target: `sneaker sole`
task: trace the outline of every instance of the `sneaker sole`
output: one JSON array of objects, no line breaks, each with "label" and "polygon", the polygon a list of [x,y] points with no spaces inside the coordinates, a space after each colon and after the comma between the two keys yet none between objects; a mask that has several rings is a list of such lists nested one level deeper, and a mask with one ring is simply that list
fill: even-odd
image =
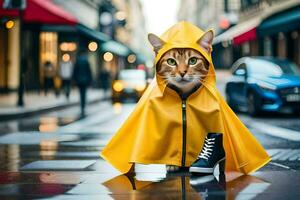
[{"label": "sneaker sole", "polygon": [[208,174],[209,173],[213,173],[215,168],[218,164],[224,160],[226,159],[224,158],[220,160],[215,164],[216,165],[212,168],[206,168],[194,167],[190,167],[190,170],[188,170],[192,173],[204,173]]}]

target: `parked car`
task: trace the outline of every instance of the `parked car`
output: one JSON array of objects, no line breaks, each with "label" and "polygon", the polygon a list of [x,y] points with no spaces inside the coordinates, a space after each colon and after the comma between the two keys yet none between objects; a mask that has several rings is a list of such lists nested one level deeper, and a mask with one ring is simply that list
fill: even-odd
[{"label": "parked car", "polygon": [[291,110],[296,112],[300,112],[300,68],[295,63],[285,60],[269,57],[243,57],[234,63],[232,67],[232,78],[227,82],[225,91],[228,104],[234,109],[244,111],[248,111],[249,114],[256,115],[262,112],[279,111],[286,110]]},{"label": "parked car", "polygon": [[147,86],[147,78],[146,73],[144,70],[132,69],[123,69],[125,70],[120,70],[112,84],[112,101],[114,102],[118,102],[129,99],[133,99],[137,101],[142,95],[145,90]]}]

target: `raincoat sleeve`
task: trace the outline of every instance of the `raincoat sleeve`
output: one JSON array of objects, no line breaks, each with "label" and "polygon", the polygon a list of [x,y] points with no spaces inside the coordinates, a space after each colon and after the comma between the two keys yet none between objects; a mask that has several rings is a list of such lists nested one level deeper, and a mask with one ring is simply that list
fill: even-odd
[{"label": "raincoat sleeve", "polygon": [[219,100],[221,115],[223,123],[224,131],[224,147],[226,150],[226,171],[238,171],[243,173],[248,174],[257,170],[269,162],[271,159],[259,142],[255,138],[243,123],[239,119],[236,115],[231,109],[226,102],[219,92],[217,90],[217,95]]}]

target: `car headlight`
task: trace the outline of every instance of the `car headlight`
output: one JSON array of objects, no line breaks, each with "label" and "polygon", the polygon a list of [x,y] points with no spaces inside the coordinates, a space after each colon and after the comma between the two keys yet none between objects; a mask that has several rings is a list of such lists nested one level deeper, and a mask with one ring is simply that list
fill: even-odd
[{"label": "car headlight", "polygon": [[114,82],[113,86],[113,90],[117,92],[121,92],[124,88],[124,86],[122,82],[118,81]]},{"label": "car headlight", "polygon": [[140,92],[144,91],[146,87],[146,84],[140,84],[136,86],[135,85],[135,89]]},{"label": "car headlight", "polygon": [[274,92],[276,89],[276,87],[272,85],[263,83],[258,83],[259,88],[263,90],[264,91],[270,92]]}]

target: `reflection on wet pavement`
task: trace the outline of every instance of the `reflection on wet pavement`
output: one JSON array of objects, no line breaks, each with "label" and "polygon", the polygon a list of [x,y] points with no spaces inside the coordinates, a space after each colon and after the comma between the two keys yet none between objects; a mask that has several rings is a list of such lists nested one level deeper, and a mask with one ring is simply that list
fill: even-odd
[{"label": "reflection on wet pavement", "polygon": [[[213,175],[194,177],[187,173],[167,175],[164,179],[158,182],[146,181],[148,180],[141,181],[136,179],[134,175],[119,175],[109,179],[108,174],[97,172],[87,173],[79,172],[44,172],[40,173],[10,172],[0,173],[0,197],[12,199],[22,199],[43,198],[47,197],[50,199],[134,199],[197,199],[225,199],[229,200],[234,199],[298,199],[294,197],[299,197],[300,192],[293,190],[299,186],[299,178],[292,173],[284,174],[279,172],[263,173],[258,173],[254,175],[245,175],[230,173],[226,173],[226,175],[212,176]],[[289,181],[293,181],[295,184],[293,188],[285,184]],[[143,177],[143,174],[138,175]]]},{"label": "reflection on wet pavement", "polygon": [[[47,117],[41,118],[40,131],[17,132],[0,136],[0,199],[102,199],[133,199],[137,200],[152,199],[230,199],[300,199],[300,191],[294,190],[300,186],[298,172],[292,171],[281,171],[271,170],[254,173],[253,175],[245,175],[229,172],[224,175],[193,176],[187,172],[167,174],[165,165],[136,165],[136,174],[122,175],[109,164],[99,157],[99,152],[109,140],[112,134],[126,118],[133,109],[133,105],[114,104],[109,111],[101,112],[61,128],[59,120]],[[290,183],[295,183],[291,188]]]},{"label": "reflection on wet pavement", "polygon": [[77,116],[67,116],[63,117],[55,116],[43,116],[39,117],[35,117],[27,119],[22,119],[18,121],[11,121],[4,123],[0,124],[0,135],[5,133],[21,131],[32,131],[49,132],[53,132],[57,130],[60,126],[63,126],[71,123],[78,120],[80,118]]},{"label": "reflection on wet pavement", "polygon": [[[52,132],[57,131],[58,128],[80,120],[80,107],[71,107],[73,108],[62,109],[64,110],[55,111],[44,114],[39,115],[30,117],[22,118],[18,120],[12,120],[5,122],[0,122],[0,135],[12,132],[27,131],[31,131]],[[87,114],[92,115],[96,113],[100,110],[110,109],[111,105],[108,101],[101,102],[94,104],[89,105],[87,108]]]},{"label": "reflection on wet pavement", "polygon": [[87,160],[52,160],[48,161],[35,161],[28,164],[20,168],[22,169],[19,170],[24,171],[47,171],[51,170],[60,171],[78,171],[83,170],[89,166],[95,163],[97,161],[91,160],[87,161]]}]

